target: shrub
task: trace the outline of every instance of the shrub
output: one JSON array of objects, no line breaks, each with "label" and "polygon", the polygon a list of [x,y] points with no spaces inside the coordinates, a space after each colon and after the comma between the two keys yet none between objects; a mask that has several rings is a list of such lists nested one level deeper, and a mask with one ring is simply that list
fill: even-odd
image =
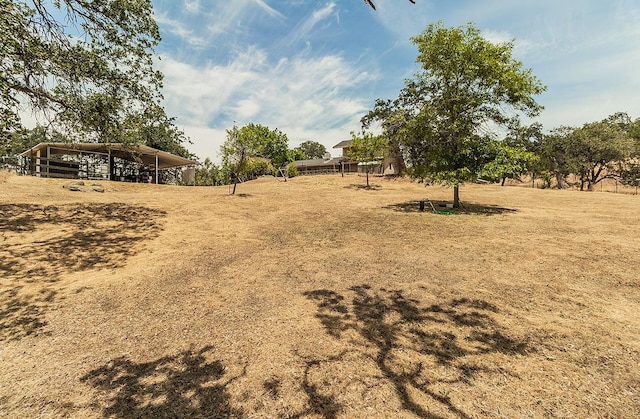
[{"label": "shrub", "polygon": [[298,171],[297,168],[294,163],[290,163],[287,167],[286,172],[287,170],[287,177],[291,178],[296,176],[298,175]]}]

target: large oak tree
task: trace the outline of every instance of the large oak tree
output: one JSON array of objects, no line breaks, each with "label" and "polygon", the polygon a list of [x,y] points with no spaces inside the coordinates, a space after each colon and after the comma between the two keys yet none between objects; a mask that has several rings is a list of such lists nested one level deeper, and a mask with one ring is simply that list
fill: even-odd
[{"label": "large oak tree", "polygon": [[[126,142],[140,139],[140,131],[171,125],[172,120],[166,116],[159,105],[161,98],[162,74],[153,69],[154,47],[161,41],[158,27],[154,19],[151,0],[118,1],[114,0],[0,0],[0,132],[5,136],[20,129],[22,112],[29,111],[44,116],[48,126],[54,127],[71,139],[80,139],[84,141],[111,141]],[[170,127],[168,132],[178,144],[183,138],[180,132]]]},{"label": "large oak tree", "polygon": [[533,118],[543,109],[533,98],[545,90],[545,86],[512,56],[513,42],[494,43],[482,37],[480,31],[471,24],[461,27],[446,28],[440,22],[429,25],[425,32],[411,39],[418,49],[417,61],[423,68],[411,79],[407,80],[397,99],[392,101],[377,101],[374,110],[364,119],[368,123],[378,118],[389,136],[396,140],[412,176],[454,186],[454,206],[459,207],[459,185],[477,179],[487,164],[495,161],[495,127],[513,125],[521,113]]}]

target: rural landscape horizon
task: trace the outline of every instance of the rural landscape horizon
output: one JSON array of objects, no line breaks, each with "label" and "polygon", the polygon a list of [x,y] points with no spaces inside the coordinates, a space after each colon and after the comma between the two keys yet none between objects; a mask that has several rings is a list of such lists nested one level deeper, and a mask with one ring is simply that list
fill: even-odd
[{"label": "rural landscape horizon", "polygon": [[0,418],[361,418],[640,418],[640,192],[640,0],[565,2],[543,1],[339,0],[235,0],[227,3],[192,0],[82,1],[0,0]]},{"label": "rural landscape horizon", "polygon": [[639,411],[637,363],[640,355],[639,288],[638,196],[629,193],[563,191],[519,186],[469,185],[462,187],[464,209],[450,216],[419,209],[419,201],[429,199],[437,209],[451,199],[451,189],[386,177],[374,177],[367,189],[362,174],[295,177],[286,182],[270,177],[240,184],[236,195],[229,195],[229,187],[184,187],[103,181],[104,192],[74,192],[62,187],[70,181],[1,173],[0,208],[2,215],[1,281],[0,414],[5,417],[387,417],[634,417]]}]

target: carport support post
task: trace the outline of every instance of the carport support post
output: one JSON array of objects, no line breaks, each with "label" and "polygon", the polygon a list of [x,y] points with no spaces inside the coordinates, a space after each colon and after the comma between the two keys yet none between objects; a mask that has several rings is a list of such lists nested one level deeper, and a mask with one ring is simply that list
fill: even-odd
[{"label": "carport support post", "polygon": [[155,159],[155,183],[158,184],[159,172],[159,167],[158,169],[159,160],[158,155],[156,152]]},{"label": "carport support post", "polygon": [[114,181],[118,179],[116,179],[115,168],[115,157],[111,155],[111,150],[109,147],[108,152],[109,163],[108,168],[109,176],[109,180]]},{"label": "carport support post", "polygon": [[49,178],[50,176],[50,163],[51,149],[48,145],[47,149],[46,162],[46,177]]}]

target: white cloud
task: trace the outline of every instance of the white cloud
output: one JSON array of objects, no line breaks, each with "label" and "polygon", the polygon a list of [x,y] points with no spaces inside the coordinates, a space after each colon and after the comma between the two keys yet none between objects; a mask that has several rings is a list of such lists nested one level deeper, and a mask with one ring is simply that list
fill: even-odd
[{"label": "white cloud", "polygon": [[250,119],[259,113],[262,107],[257,98],[253,96],[246,99],[239,100],[237,106],[231,108],[233,109],[233,113],[237,115],[239,120],[246,120]]},{"label": "white cloud", "polygon": [[334,15],[335,3],[332,2],[327,4],[324,8],[314,10],[308,18],[296,25],[286,38],[288,44],[292,45],[297,43],[306,39],[315,26],[324,20]]},{"label": "white cloud", "polygon": [[489,41],[494,44],[504,43],[512,41],[515,37],[506,31],[488,30],[484,30],[486,31],[482,31],[482,36]]},{"label": "white cloud", "polygon": [[285,19],[285,16],[283,15],[279,12],[268,5],[265,1],[261,0],[254,0],[257,5],[265,11],[271,16],[280,19]]},{"label": "white cloud", "polygon": [[241,34],[245,27],[250,27],[252,22],[265,13],[273,19],[282,20],[286,19],[284,15],[268,5],[264,0],[234,0],[233,1],[215,2],[215,4],[210,6],[212,9],[208,14],[208,18],[209,22],[206,26],[208,34],[212,39],[220,35],[230,33]]},{"label": "white cloud", "polygon": [[228,103],[238,91],[244,91],[244,86],[248,86],[259,75],[265,59],[264,52],[253,49],[249,49],[236,57],[234,61],[225,66],[216,66],[211,64],[203,68],[199,68],[176,60],[172,58],[166,58],[158,63],[158,67],[165,75],[164,88],[167,106],[171,109],[170,114],[180,115],[187,124],[200,124],[209,120],[215,114],[224,111],[223,106]]},{"label": "white cloud", "polygon": [[193,14],[199,13],[201,11],[200,4],[200,0],[184,0],[184,7],[187,12]]},{"label": "white cloud", "polygon": [[[237,55],[226,65],[210,65],[199,68],[168,57],[159,62],[159,68],[165,75],[165,103],[168,113],[178,117],[178,123],[181,127],[201,127],[193,130],[197,133],[198,139],[185,128],[185,132],[193,138],[198,150],[219,150],[220,136],[205,137],[201,135],[209,129],[222,130],[231,127],[234,123],[241,126],[251,122],[267,125],[271,128],[278,128],[287,133],[291,140],[306,139],[311,135],[323,139],[328,147],[347,137],[350,131],[359,129],[359,119],[368,109],[370,99],[361,97],[352,92],[363,84],[374,80],[374,76],[358,66],[347,62],[341,56],[331,55],[313,58],[298,56],[269,65],[266,53],[254,47]],[[209,153],[201,157],[217,157]],[[212,143],[204,145],[200,142]]]},{"label": "white cloud", "polygon": [[181,21],[169,18],[166,13],[162,13],[155,16],[155,19],[162,29],[170,32],[179,37],[183,41],[193,47],[204,47],[207,41],[203,38],[195,35],[193,30],[189,28]]},{"label": "white cloud", "polygon": [[193,144],[185,144],[186,148],[197,156],[203,162],[208,156],[215,164],[220,164],[221,160],[219,155],[220,147],[224,142],[226,138],[226,130],[222,128],[210,128],[206,126],[196,125],[182,125],[181,123],[180,127],[191,140]]}]

